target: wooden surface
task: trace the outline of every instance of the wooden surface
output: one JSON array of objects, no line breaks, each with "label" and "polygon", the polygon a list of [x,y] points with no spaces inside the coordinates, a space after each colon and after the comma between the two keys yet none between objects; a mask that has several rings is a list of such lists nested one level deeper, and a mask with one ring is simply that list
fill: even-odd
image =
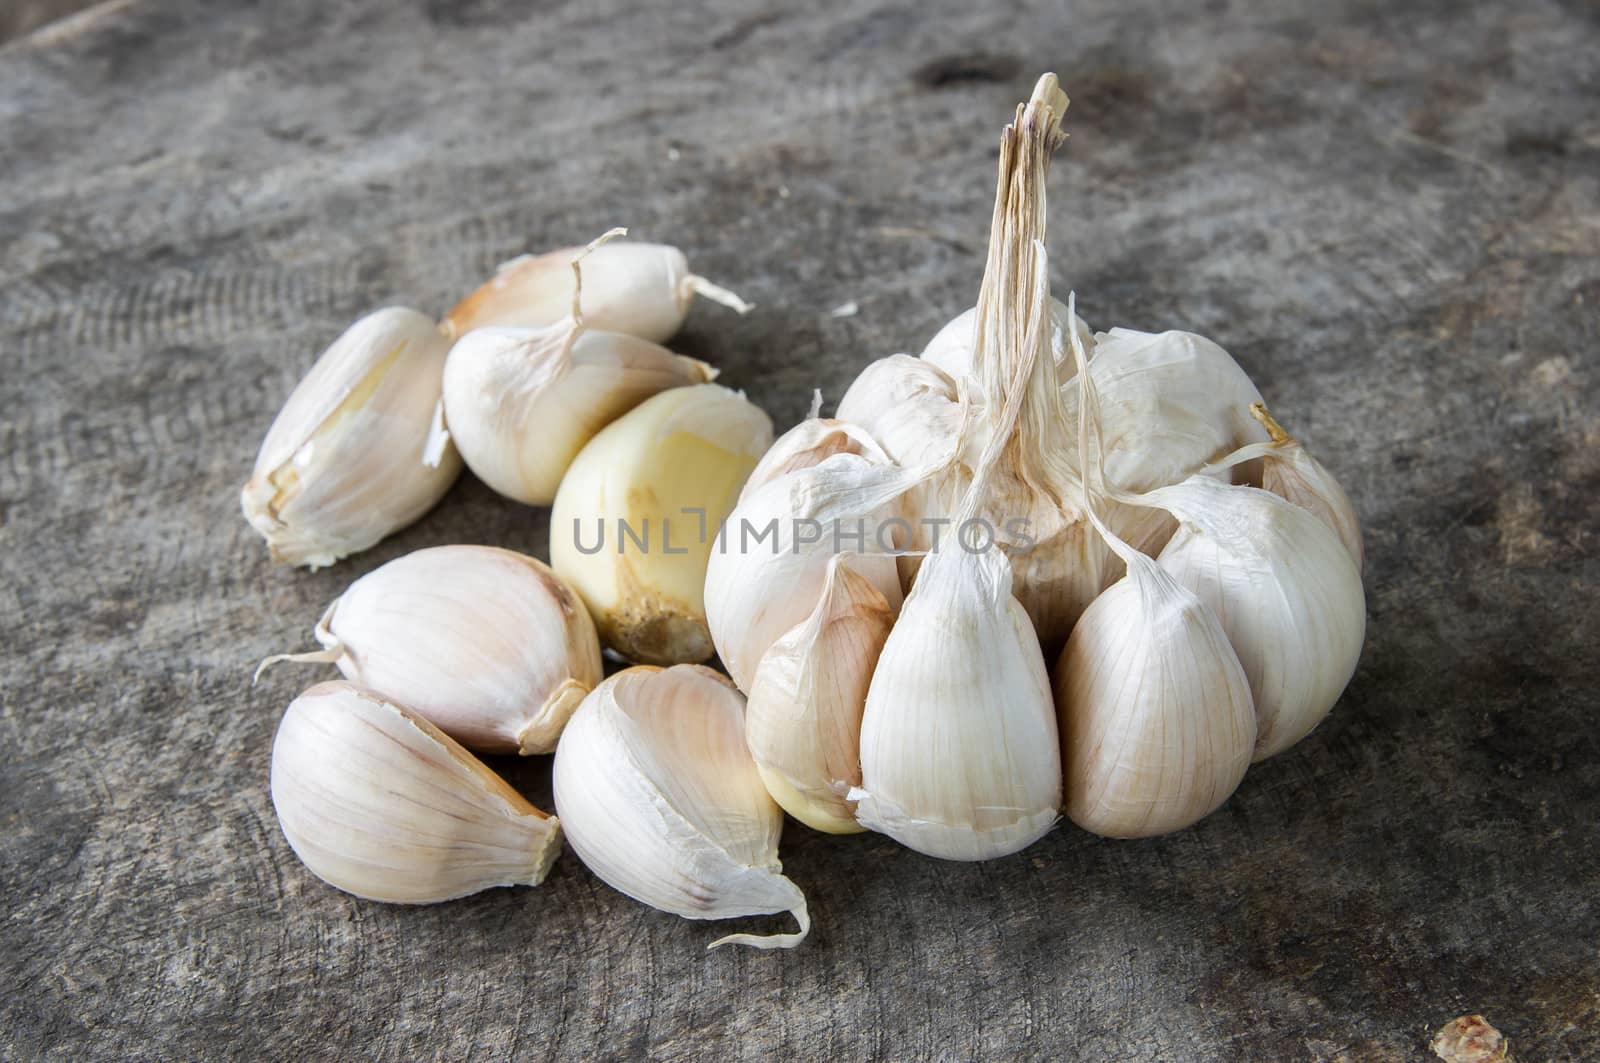
[{"label": "wooden surface", "polygon": [[[1595,350],[1600,337],[1600,16],[1591,0],[1491,4],[1106,0],[972,12],[964,1],[800,5],[452,2],[134,0],[12,42],[0,51],[0,579],[6,665],[0,683],[0,1055],[9,1058],[738,1058],[1420,1059],[1432,1031],[1463,1012],[1483,1012],[1525,1060],[1600,1059],[1600,809],[1594,612],[1600,463]],[[1056,69],[1073,100],[1052,187],[1054,272],[1094,326],[1187,327],[1218,339],[1251,371],[1271,405],[1345,479],[1368,527],[1369,646],[1351,687],[1329,722],[1292,752],[1252,770],[1235,798],[1196,828],[1158,841],[1112,843],[1064,826],[1020,856],[979,866],[933,862],[873,836],[831,839],[790,824],[782,853],[816,920],[811,940],[791,955],[701,948],[723,929],[645,910],[597,882],[567,853],[546,884],[419,910],[357,902],[312,879],[277,831],[266,787],[270,739],[285,703],[324,671],[282,667],[252,690],[249,669],[265,653],[306,646],[320,609],[353,577],[421,545],[480,540],[546,554],[546,514],[504,502],[465,476],[434,514],[377,549],[318,575],[272,567],[235,500],[275,408],[321,347],[363,311],[396,301],[438,313],[507,256],[587,239],[614,224],[687,248],[697,268],[760,304],[748,317],[697,307],[677,348],[717,363],[785,428],[803,415],[814,385],[833,402],[866,359],[919,346],[977,293],[999,128],[1041,70]],[[532,799],[549,808],[548,762],[496,762]]]}]

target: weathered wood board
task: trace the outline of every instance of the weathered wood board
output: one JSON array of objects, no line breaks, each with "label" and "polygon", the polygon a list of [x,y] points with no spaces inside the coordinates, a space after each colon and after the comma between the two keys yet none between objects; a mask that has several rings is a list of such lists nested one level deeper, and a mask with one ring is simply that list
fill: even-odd
[{"label": "weathered wood board", "polygon": [[[731,1058],[1418,1059],[1434,1029],[1462,1012],[1482,1011],[1528,1060],[1600,1059],[1600,790],[1596,528],[1600,518],[1600,13],[1592,2],[1411,3],[1094,0],[1069,5],[622,3],[133,0],[0,47],[0,890],[0,1055],[9,1058]],[[396,301],[438,313],[510,255],[586,239],[615,224],[686,248],[698,269],[760,304],[748,317],[701,305],[676,346],[718,364],[785,428],[821,386],[831,404],[866,359],[919,346],[977,292],[998,130],[1042,70],[1057,70],[1073,101],[1051,189],[1055,275],[1095,326],[1190,327],[1234,351],[1277,411],[1345,480],[1368,526],[1369,647],[1334,717],[1293,752],[1256,768],[1225,808],[1192,830],[1152,842],[1109,842],[1065,826],[1019,857],[976,866],[932,862],[874,836],[833,839],[790,825],[782,855],[817,924],[794,954],[701,950],[719,929],[649,911],[608,890],[566,854],[546,884],[419,910],[360,903],[313,880],[282,842],[265,787],[277,715],[313,672],[280,669],[252,690],[250,665],[266,653],[303,645],[321,608],[352,577],[421,545],[480,540],[546,554],[546,514],[504,502],[465,477],[433,514],[372,552],[317,575],[272,567],[235,498],[275,408],[320,348],[361,312]],[[548,808],[547,762],[496,763]]]}]

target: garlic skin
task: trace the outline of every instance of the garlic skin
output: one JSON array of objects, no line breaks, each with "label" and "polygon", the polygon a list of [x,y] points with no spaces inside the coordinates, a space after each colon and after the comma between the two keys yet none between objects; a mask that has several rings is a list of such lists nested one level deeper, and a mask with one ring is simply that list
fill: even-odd
[{"label": "garlic skin", "polygon": [[449,343],[432,320],[413,310],[393,306],[366,315],[335,340],[296,386],[264,438],[251,477],[240,494],[245,519],[267,540],[273,561],[320,568],[365,549],[422,516],[443,496],[460,472],[461,459],[440,433],[438,418],[442,374]]},{"label": "garlic skin", "polygon": [[[751,690],[758,664],[774,643],[810,615],[822,592],[830,559],[847,547],[852,551],[851,568],[869,582],[894,610],[901,604],[901,585],[894,551],[904,548],[899,502],[919,481],[919,474],[856,453],[839,453],[812,467],[794,470],[756,489],[734,508],[709,559],[703,586],[708,628],[725,668],[741,690]],[[863,531],[862,543],[846,540],[858,527]]]},{"label": "garlic skin", "polygon": [[418,714],[346,681],[314,685],[291,703],[277,730],[271,761],[271,795],[284,836],[308,869],[332,886],[370,900],[408,904],[445,901],[497,886],[540,884],[560,849],[559,820],[538,810],[468,752]]},{"label": "garlic skin", "polygon": [[644,904],[691,919],[717,919],[791,912],[799,923],[798,933],[761,936],[738,934],[717,939],[708,948],[735,942],[761,948],[790,948],[803,941],[810,928],[804,895],[782,872],[777,850],[783,815],[766,791],[744,742],[744,699],[723,677],[705,667],[681,665],[666,669],[638,665],[610,677],[587,697],[573,718],[556,753],[553,776],[555,803],[574,852],[605,883]]},{"label": "garlic skin", "polygon": [[743,487],[740,497],[741,503],[758,489],[788,473],[815,466],[837,453],[846,453],[865,457],[876,462],[887,464],[890,460],[870,434],[858,426],[842,420],[813,417],[801,422],[778,438],[758,463]]},{"label": "garlic skin", "polygon": [[[458,339],[450,350],[443,377],[444,408],[449,430],[469,469],[498,493],[528,505],[549,505],[555,497],[561,480],[579,451],[601,429],[649,397],[667,389],[705,383],[717,376],[712,366],[626,334],[593,330],[587,310],[582,324],[571,318],[541,329],[496,326],[477,328]],[[590,260],[612,245],[599,247],[585,262],[585,303],[589,302]]]},{"label": "garlic skin", "polygon": [[1309,733],[1331,710],[1354,673],[1365,637],[1365,601],[1359,572],[1337,536],[1311,513],[1267,491],[1246,486],[1233,487],[1202,477],[1148,493],[1145,498],[1178,516],[1179,529],[1157,559],[1160,567],[1212,609],[1244,669],[1258,721],[1253,760],[1259,761],[1284,751]]},{"label": "garlic skin", "polygon": [[[922,360],[934,364],[953,379],[974,378],[973,355],[977,308],[972,307],[951,320],[939,330],[918,356]],[[1050,299],[1051,351],[1056,363],[1071,362],[1066,335],[1069,321],[1093,356],[1095,339],[1093,332],[1084,320],[1057,299]]]},{"label": "garlic skin", "polygon": [[822,595],[808,618],[774,643],[761,658],[749,694],[745,720],[747,743],[768,791],[784,810],[806,825],[827,833],[853,833],[861,830],[846,792],[861,783],[860,730],[868,689],[880,653],[894,621],[894,610],[869,580],[853,571],[845,559],[836,555],[829,561]]},{"label": "garlic skin", "polygon": [[[623,333],[653,343],[663,343],[679,331],[696,294],[744,314],[752,307],[729,291],[691,273],[684,253],[673,246],[614,240],[589,251],[584,259],[584,318],[597,330]],[[565,248],[534,256],[522,256],[501,265],[494,276],[455,306],[442,322],[451,337],[462,337],[474,329],[495,325],[539,328],[561,322],[572,305],[574,282],[570,266],[574,258],[585,254],[585,248]]]},{"label": "garlic skin", "polygon": [[926,855],[956,860],[984,860],[1014,853],[1042,837],[1057,820],[1062,788],[1062,768],[1051,684],[1039,642],[1026,612],[1012,595],[1009,563],[997,547],[976,554],[954,544],[928,556],[877,661],[867,696],[860,735],[861,786],[850,791],[860,823]]},{"label": "garlic skin", "polygon": [[487,753],[551,753],[568,718],[603,675],[598,638],[593,623],[577,594],[555,573],[536,559],[508,550],[483,546],[454,545],[419,550],[390,562],[355,581],[327,609],[313,632],[323,651],[266,658],[262,668],[281,660],[334,663],[347,679],[413,709],[468,748]]},{"label": "garlic skin", "polygon": [[561,483],[552,511],[551,566],[578,590],[607,644],[632,661],[659,664],[705,661],[713,652],[704,596],[707,567],[719,526],[734,506],[744,482],[773,439],[770,418],[740,394],[714,384],[673,389],[652,397],[599,432],[580,452]]},{"label": "garlic skin", "polygon": [[1248,767],[1256,737],[1256,719],[1247,677],[1213,611],[1149,559],[1130,551],[1127,574],[1090,604],[1074,627],[1056,667],[1055,685],[1065,766],[1067,816],[1084,829],[1108,837],[1146,837],[1183,829],[1219,807],[1236,789]]}]

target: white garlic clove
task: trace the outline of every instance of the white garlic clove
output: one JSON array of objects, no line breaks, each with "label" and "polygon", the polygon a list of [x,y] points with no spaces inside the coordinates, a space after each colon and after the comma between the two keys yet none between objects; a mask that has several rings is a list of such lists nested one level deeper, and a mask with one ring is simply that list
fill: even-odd
[{"label": "white garlic clove", "polygon": [[713,654],[704,598],[707,565],[720,526],[734,506],[744,482],[773,439],[770,418],[740,394],[712,384],[663,391],[604,428],[580,452],[561,483],[552,512],[551,558],[553,567],[579,591],[607,644],[632,661],[660,664],[703,661]]},{"label": "white garlic clove", "polygon": [[529,505],[549,505],[574,457],[597,432],[646,399],[664,390],[708,382],[717,374],[712,367],[632,336],[589,328],[587,315],[583,326],[571,320],[547,328],[485,327],[468,332],[451,347],[443,378],[444,408],[449,430],[468,467],[498,493]]},{"label": "white garlic clove", "polygon": [[[897,354],[869,363],[852,383],[839,403],[836,418],[860,426],[894,461],[908,468],[946,458],[955,448],[963,423],[963,412],[957,382],[936,365],[905,354]],[[968,448],[974,456],[985,440],[973,437]]]},{"label": "white garlic clove", "polygon": [[273,560],[318,568],[365,549],[424,515],[451,486],[462,465],[453,447],[439,436],[436,418],[448,342],[432,320],[413,310],[395,307],[375,311],[355,323],[329,347],[295,388],[266,435],[240,502],[247,520],[266,538]]},{"label": "white garlic clove", "polygon": [[1158,557],[1159,565],[1215,612],[1242,665],[1251,691],[1257,720],[1254,760],[1261,760],[1287,749],[1310,732],[1331,710],[1355,671],[1365,636],[1365,601],[1360,575],[1339,538],[1311,513],[1267,491],[1246,486],[1231,487],[1201,476],[1148,493],[1147,500],[1174,513],[1180,528]]},{"label": "white garlic clove", "polygon": [[769,792],[790,815],[815,829],[831,833],[852,833],[863,829],[856,823],[853,804],[844,795],[860,782],[860,729],[868,688],[881,650],[895,619],[890,604],[868,579],[854,572],[844,557],[830,559],[822,594],[809,618],[778,640],[763,655],[753,680],[746,711],[747,742]]},{"label": "white garlic clove", "polygon": [[487,753],[551,753],[568,718],[603,674],[595,626],[576,593],[546,565],[526,555],[487,546],[454,545],[420,550],[391,561],[354,582],[328,608],[314,631],[322,652],[269,657],[261,668],[281,660],[334,662],[346,678],[410,707],[467,747]]},{"label": "white garlic clove", "polygon": [[1271,441],[1256,448],[1247,448],[1239,457],[1259,455],[1263,460],[1262,487],[1313,514],[1336,534],[1356,564],[1358,573],[1364,569],[1364,544],[1358,516],[1348,495],[1332,474],[1274,419],[1263,404],[1258,402],[1250,406],[1250,412],[1268,431]]},{"label": "white garlic clove", "polygon": [[[684,253],[672,246],[613,240],[589,251],[584,259],[584,319],[595,329],[622,333],[655,343],[663,343],[679,330],[696,294],[745,314],[751,307],[735,294],[691,273]],[[586,252],[584,248],[566,248],[534,256],[521,256],[502,265],[494,276],[451,310],[444,323],[451,336],[459,337],[484,326],[545,327],[559,322],[569,314],[573,299],[572,260]]]},{"label": "white garlic clove", "polygon": [[801,422],[776,440],[759,462],[746,482],[740,497],[741,502],[762,486],[788,473],[815,466],[835,454],[848,453],[866,457],[871,460],[887,464],[889,459],[882,449],[863,428],[846,421],[813,417]]},{"label": "white garlic clove", "polygon": [[1044,835],[1057,820],[1061,797],[1062,773],[1054,704],[1044,656],[1027,613],[1011,594],[1010,566],[999,549],[975,550],[953,544],[928,556],[885,644],[872,677],[861,726],[861,787],[850,791],[860,824],[927,855],[956,860],[986,860],[1016,852]]},{"label": "white garlic clove", "polygon": [[[974,374],[973,355],[977,308],[972,307],[951,320],[936,333],[918,357],[937,366],[952,378],[968,377],[980,398],[981,387]],[[1051,350],[1056,363],[1071,362],[1066,335],[1069,320],[1092,355],[1095,341],[1092,329],[1058,300],[1050,299]]]},{"label": "white garlic clove", "polygon": [[445,901],[493,887],[541,883],[561,847],[559,820],[540,811],[454,741],[416,713],[350,683],[336,680],[311,687],[292,702],[279,725],[272,752],[271,795],[283,833],[296,854],[315,875],[337,888],[370,900],[409,904]]},{"label": "white garlic clove", "polygon": [[869,581],[895,610],[902,600],[895,551],[904,548],[912,526],[901,516],[900,499],[919,482],[919,474],[857,454],[839,453],[815,466],[789,472],[745,497],[730,514],[707,566],[704,590],[707,623],[717,651],[730,676],[743,691],[751,689],[758,663],[775,641],[806,619],[821,595],[830,557],[849,550],[853,569]]},{"label": "white garlic clove", "polygon": [[731,935],[712,942],[710,948],[731,942],[769,948],[797,946],[810,930],[804,895],[783,875],[777,852],[783,814],[765,790],[745,743],[742,696],[720,675],[700,666],[680,665],[672,668],[634,667],[607,678],[580,706],[557,750],[553,776],[555,803],[573,850],[596,875],[617,890],[652,907],[692,919],[718,919],[791,912],[799,923],[799,933],[765,936]]}]

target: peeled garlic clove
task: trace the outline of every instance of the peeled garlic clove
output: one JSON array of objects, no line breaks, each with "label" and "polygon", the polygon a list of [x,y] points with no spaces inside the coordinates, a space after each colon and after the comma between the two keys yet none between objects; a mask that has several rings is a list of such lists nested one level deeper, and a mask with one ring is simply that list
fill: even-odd
[{"label": "peeled garlic clove", "polygon": [[1250,412],[1268,431],[1271,440],[1252,451],[1263,458],[1262,487],[1313,514],[1336,534],[1356,564],[1358,573],[1364,569],[1364,544],[1358,516],[1347,493],[1328,470],[1278,424],[1259,401],[1250,407]]},{"label": "peeled garlic clove", "polygon": [[444,495],[460,471],[460,458],[441,436],[438,419],[442,375],[448,342],[432,320],[414,310],[392,307],[373,312],[355,323],[329,347],[296,387],[264,438],[251,479],[242,490],[241,505],[246,518],[267,540],[274,561],[320,568],[368,547],[419,518]]},{"label": "peeled garlic clove", "polygon": [[311,687],[292,702],[278,728],[272,754],[271,795],[284,835],[295,852],[315,875],[337,888],[370,900],[411,904],[444,901],[493,887],[542,883],[561,846],[559,820],[538,810],[463,748],[416,713],[350,683],[336,680]]},{"label": "peeled garlic clove", "polygon": [[[733,293],[691,273],[684,253],[672,246],[613,240],[588,252],[584,260],[584,319],[595,329],[624,333],[654,343],[663,343],[679,330],[696,294],[745,314],[752,307]],[[494,325],[538,328],[560,322],[572,308],[574,279],[570,265],[584,248],[566,248],[534,256],[523,256],[503,264],[494,276],[458,304],[443,322],[452,336],[463,336],[473,329]]]},{"label": "peeled garlic clove", "polygon": [[1310,732],[1331,710],[1353,675],[1364,640],[1365,601],[1359,572],[1335,534],[1312,514],[1267,491],[1246,486],[1232,487],[1200,476],[1150,493],[1145,498],[1175,514],[1180,528],[1158,557],[1159,566],[1214,610],[1245,672],[1258,720],[1253,759],[1260,761],[1286,749]]},{"label": "peeled garlic clove", "polygon": [[452,346],[444,372],[445,413],[450,432],[467,465],[496,492],[529,505],[549,505],[562,478],[581,448],[601,429],[649,397],[667,389],[709,382],[717,373],[712,367],[632,336],[593,330],[570,321],[543,329],[488,327],[469,332]]},{"label": "peeled garlic clove", "polygon": [[549,753],[574,709],[603,676],[597,632],[579,597],[560,577],[536,559],[507,550],[483,546],[454,545],[420,550],[391,561],[354,582],[325,612],[314,632],[322,652],[269,657],[262,667],[281,660],[334,662],[346,678],[411,707],[466,747],[488,753]]},{"label": "peeled garlic clove", "polygon": [[720,524],[733,508],[746,478],[773,439],[770,418],[740,394],[712,384],[663,391],[604,428],[581,451],[561,483],[552,512],[551,558],[553,567],[577,589],[595,619],[604,641],[630,660],[662,664],[702,661],[712,656],[713,645],[707,625],[704,592],[707,565]]},{"label": "peeled garlic clove", "polygon": [[1248,681],[1221,625],[1212,610],[1147,558],[1134,558],[1125,577],[1092,602],[1071,633],[1056,670],[1056,689],[1066,770],[1066,814],[1081,827],[1109,837],[1146,837],[1183,829],[1217,808],[1235,791],[1249,764],[1257,730]]},{"label": "peeled garlic clove", "polygon": [[746,716],[747,742],[769,792],[790,815],[815,829],[831,833],[849,833],[861,830],[846,792],[861,782],[859,744],[862,714],[872,674],[893,622],[893,609],[870,581],[853,571],[843,557],[830,559],[822,595],[809,618],[774,643],[761,658],[749,695]]},{"label": "peeled garlic clove", "polygon": [[[969,377],[977,384],[974,374],[973,355],[977,308],[973,306],[950,321],[938,331],[919,355],[921,359],[937,366],[952,378]],[[1067,346],[1066,331],[1070,321],[1092,355],[1094,343],[1093,330],[1058,300],[1050,299],[1051,350],[1056,363],[1072,361]]]},{"label": "peeled garlic clove", "polygon": [[765,790],[745,743],[742,696],[721,676],[704,667],[681,665],[665,670],[641,665],[613,675],[593,691],[574,716],[557,750],[553,775],[555,803],[573,850],[596,875],[619,891],[650,906],[691,919],[717,919],[791,912],[799,924],[799,933],[767,936],[733,935],[713,941],[710,947],[733,942],[767,948],[798,946],[810,930],[804,895],[783,875],[777,852],[783,814]]},{"label": "peeled garlic clove", "polygon": [[816,466],[835,454],[844,453],[859,455],[886,464],[890,459],[864,429],[842,420],[817,418],[813,417],[803,421],[777,439],[757,465],[746,482],[740,497],[741,502],[762,486],[788,473]]},{"label": "peeled garlic clove", "polygon": [[885,644],[872,677],[861,727],[861,786],[851,791],[860,824],[927,855],[956,860],[990,859],[1016,852],[1044,835],[1057,820],[1062,786],[1060,751],[1049,676],[1033,625],[1011,592],[1010,565],[994,547],[978,552],[954,544],[927,557]]},{"label": "peeled garlic clove", "polygon": [[917,474],[861,455],[841,452],[815,466],[789,472],[746,496],[728,517],[705,572],[704,597],[709,630],[725,668],[742,691],[751,689],[758,663],[774,642],[807,618],[821,594],[831,556],[849,550],[853,569],[869,581],[894,609],[901,603],[900,580],[893,551],[903,549],[912,527],[900,514],[900,499],[918,483]]}]

